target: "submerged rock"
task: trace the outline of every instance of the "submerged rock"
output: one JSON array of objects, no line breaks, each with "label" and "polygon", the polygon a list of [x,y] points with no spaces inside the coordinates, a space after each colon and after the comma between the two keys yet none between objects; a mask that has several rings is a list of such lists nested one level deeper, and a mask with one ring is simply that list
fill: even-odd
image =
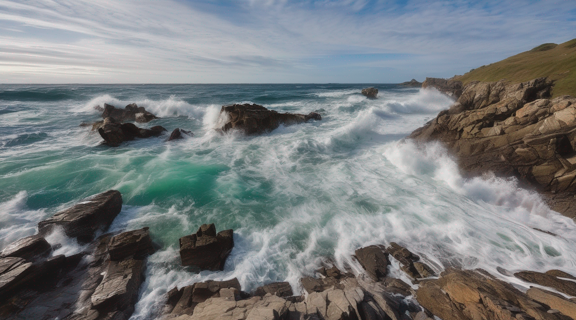
[{"label": "submerged rock", "polygon": [[177,140],[182,139],[184,139],[184,136],[193,136],[193,133],[190,131],[178,128],[177,128],[175,129],[174,129],[167,141]]},{"label": "submerged rock", "polygon": [[453,80],[454,79],[428,78],[422,83],[422,88],[434,88],[443,93],[453,98],[458,99],[462,94],[463,89],[463,85],[461,81]]},{"label": "submerged rock", "polygon": [[111,118],[119,123],[127,121],[134,121],[142,123],[145,123],[158,118],[150,112],[146,111],[144,107],[139,107],[134,103],[133,103],[126,106],[125,109],[119,109],[109,104],[105,104],[103,109],[102,118]]},{"label": "submerged rock", "polygon": [[378,93],[378,89],[371,87],[370,88],[366,88],[361,90],[362,95],[366,96],[366,97],[374,99],[377,98]]},{"label": "submerged rock", "polygon": [[143,138],[156,137],[162,134],[166,129],[160,126],[155,126],[149,129],[142,129],[131,123],[118,123],[111,118],[106,118],[102,123],[97,130],[107,145],[115,147],[120,145],[122,142],[134,140],[136,138]]},{"label": "submerged rock", "polygon": [[181,261],[183,266],[195,266],[203,270],[223,270],[226,259],[232,250],[234,245],[232,229],[222,231],[216,234],[216,229],[214,224],[204,224],[198,229],[197,233],[180,238],[180,251]]},{"label": "submerged rock", "polygon": [[223,106],[220,112],[221,116],[225,116],[227,120],[221,130],[225,132],[232,130],[239,130],[248,135],[260,134],[271,131],[277,128],[281,125],[291,125],[306,122],[310,120],[321,120],[321,115],[312,111],[309,115],[285,113],[279,113],[273,110],[270,110],[260,105],[252,104],[235,105]]},{"label": "submerged rock", "polygon": [[62,227],[67,237],[76,238],[81,242],[86,243],[91,241],[98,230],[103,230],[108,228],[116,216],[120,213],[122,206],[122,197],[119,191],[112,190],[90,197],[84,200],[70,208],[59,212],[53,216],[38,223],[39,235],[45,235],[52,231],[55,227]]}]

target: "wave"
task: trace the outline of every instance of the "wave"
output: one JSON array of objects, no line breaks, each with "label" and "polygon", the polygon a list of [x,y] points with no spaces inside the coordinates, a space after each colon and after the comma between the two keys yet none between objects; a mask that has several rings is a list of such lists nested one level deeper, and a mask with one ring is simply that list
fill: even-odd
[{"label": "wave", "polygon": [[35,234],[37,230],[37,224],[46,214],[44,210],[31,210],[27,208],[26,203],[28,199],[28,193],[25,191],[20,191],[11,199],[0,203],[0,250],[9,244],[21,238]]},{"label": "wave", "polygon": [[410,95],[408,99],[396,99],[392,98],[384,103],[384,107],[390,111],[399,114],[432,114],[447,109],[450,105],[454,103],[454,100],[436,90],[431,90],[422,89],[415,95]]},{"label": "wave", "polygon": [[360,89],[349,89],[347,90],[335,90],[325,91],[314,93],[311,94],[315,96],[317,97],[328,98],[339,98],[344,96],[355,95],[360,95],[361,91]]},{"label": "wave", "polygon": [[10,139],[3,143],[2,147],[11,147],[16,146],[27,145],[42,141],[48,138],[48,134],[43,132],[39,132],[41,133],[36,133],[22,134],[17,136],[17,137]]},{"label": "wave", "polygon": [[69,89],[53,88],[42,88],[30,89],[22,88],[24,89],[4,90],[0,90],[0,101],[19,101],[26,102],[39,101],[44,102],[48,101],[50,102],[67,100],[78,99],[78,95],[75,93],[71,93]]}]

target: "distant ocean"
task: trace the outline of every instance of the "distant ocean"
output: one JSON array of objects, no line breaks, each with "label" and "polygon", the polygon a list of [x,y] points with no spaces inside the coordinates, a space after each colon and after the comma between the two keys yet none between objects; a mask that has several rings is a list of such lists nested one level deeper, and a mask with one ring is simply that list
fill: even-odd
[{"label": "distant ocean", "polygon": [[[485,269],[495,274],[497,265],[513,270],[575,269],[576,263],[576,232],[573,221],[549,210],[535,193],[517,188],[515,180],[487,176],[467,179],[460,174],[455,162],[439,144],[429,144],[420,148],[404,138],[453,102],[439,92],[389,85],[371,84],[380,90],[378,99],[368,100],[359,93],[367,84],[284,84],[280,85],[0,85],[0,250],[12,241],[35,233],[38,221],[86,197],[111,189],[121,190],[124,202],[123,210],[111,226],[112,230],[134,229],[149,226],[152,238],[162,247],[148,261],[146,276],[132,320],[154,318],[168,289],[207,280],[238,278],[245,292],[272,281],[288,281],[297,289],[301,275],[312,274],[324,259],[333,259],[339,267],[349,266],[357,273],[360,269],[351,257],[356,248],[373,244],[403,243],[438,269],[454,266]],[[148,127],[160,125],[170,130],[165,136],[128,142],[116,148],[101,145],[101,137],[80,123],[98,121],[100,116],[93,106],[108,103],[121,108],[133,102],[162,118],[138,126]],[[262,136],[246,137],[235,133],[222,135],[215,131],[221,106],[234,103],[255,103],[280,112],[321,113],[323,120],[278,129]],[[193,232],[203,223],[215,223],[218,230],[234,228],[235,245],[223,272],[202,271],[198,275],[179,265],[178,239]],[[71,254],[83,250],[81,246],[59,234],[53,234],[48,241],[67,243],[53,254]],[[166,143],[169,132],[177,127],[193,131],[195,137]],[[392,275],[405,278],[395,264]],[[555,236],[532,229],[550,230]]]}]

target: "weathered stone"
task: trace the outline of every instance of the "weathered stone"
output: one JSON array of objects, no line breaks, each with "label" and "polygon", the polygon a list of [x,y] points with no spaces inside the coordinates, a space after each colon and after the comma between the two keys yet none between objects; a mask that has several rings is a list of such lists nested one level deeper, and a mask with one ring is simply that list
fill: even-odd
[{"label": "weathered stone", "polygon": [[286,297],[293,296],[293,292],[291,286],[288,282],[277,282],[262,286],[256,289],[254,295],[261,296],[268,294],[276,295],[280,297]]},{"label": "weathered stone", "polygon": [[563,314],[572,318],[572,319],[576,319],[576,302],[569,300],[558,294],[537,288],[532,288],[527,291],[527,295],[531,298],[551,308],[559,311]]},{"label": "weathered stone", "polygon": [[115,190],[111,190],[86,199],[68,209],[59,212],[50,218],[38,223],[39,235],[45,235],[52,231],[55,227],[62,227],[67,236],[75,238],[84,243],[90,242],[94,237],[95,233],[99,230],[107,229],[115,218],[120,213],[122,206],[122,198],[120,192]]},{"label": "weathered stone", "polygon": [[513,274],[518,278],[528,282],[535,283],[544,286],[553,288],[559,291],[572,296],[576,296],[576,282],[569,280],[564,280],[550,274],[543,273],[532,271],[523,271]]},{"label": "weathered stone", "polygon": [[38,235],[26,237],[12,243],[5,247],[3,251],[1,252],[0,257],[18,257],[23,258],[29,260],[39,257],[43,257],[49,255],[52,249],[49,243],[42,237]]},{"label": "weathered stone", "polygon": [[182,265],[187,266],[195,266],[205,270],[223,270],[225,262],[234,245],[232,229],[222,231],[216,235],[214,224],[202,225],[196,233],[185,237],[180,238],[180,253]]},{"label": "weathered stone", "polygon": [[143,259],[154,251],[154,250],[147,226],[146,228],[121,233],[121,234],[112,237],[108,245],[108,251],[110,255],[110,259],[113,261],[123,260],[129,257],[136,259]]},{"label": "weathered stone", "polygon": [[368,275],[375,281],[379,281],[384,279],[387,275],[390,262],[387,255],[384,251],[382,247],[378,246],[370,246],[362,248],[355,250],[355,255],[357,259],[365,270]]},{"label": "weathered stone", "polygon": [[167,141],[178,140],[180,139],[184,139],[185,136],[193,136],[193,133],[190,131],[178,128],[177,128],[175,129],[174,129]]},{"label": "weathered stone", "polygon": [[127,121],[148,122],[154,119],[157,119],[157,117],[151,113],[147,111],[143,107],[139,107],[134,103],[133,103],[126,106],[125,109],[118,109],[111,105],[105,104],[103,109],[102,118],[111,118],[119,123]]},{"label": "weathered stone", "polygon": [[143,138],[156,137],[162,134],[166,129],[160,126],[155,126],[149,129],[140,128],[132,123],[119,123],[114,121],[109,118],[105,118],[102,124],[98,129],[99,134],[103,138],[105,143],[110,146],[115,147],[119,146],[122,142],[129,141],[139,138]]},{"label": "weathered stone", "polygon": [[100,312],[121,311],[131,314],[138,297],[138,293],[140,285],[143,280],[142,274],[144,270],[145,264],[143,260],[128,259],[120,261],[111,261],[106,270],[104,277],[92,295],[91,300],[93,308]]},{"label": "weathered stone", "polygon": [[13,291],[21,289],[29,279],[29,276],[33,269],[32,263],[28,262],[24,259],[17,257],[5,257],[0,259],[0,297],[4,297]]},{"label": "weathered stone", "polygon": [[422,88],[434,88],[443,93],[449,96],[453,97],[457,99],[461,96],[463,88],[462,82],[454,80],[449,79],[431,78],[427,78],[422,84]]},{"label": "weathered stone", "polygon": [[377,98],[378,93],[378,89],[372,87],[368,88],[362,89],[361,94],[369,98],[373,99]]}]

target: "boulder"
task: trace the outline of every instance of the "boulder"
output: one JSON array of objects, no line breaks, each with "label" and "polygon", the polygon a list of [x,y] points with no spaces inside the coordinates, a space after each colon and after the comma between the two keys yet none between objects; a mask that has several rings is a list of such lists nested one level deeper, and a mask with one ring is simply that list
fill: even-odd
[{"label": "boulder", "polygon": [[434,88],[443,93],[453,98],[457,99],[462,95],[463,85],[461,81],[453,80],[454,79],[428,78],[422,83],[422,88]]},{"label": "boulder", "polygon": [[255,291],[254,295],[259,296],[264,296],[268,294],[276,295],[280,297],[288,297],[293,296],[292,286],[287,282],[277,282],[258,287]]},{"label": "boulder", "polygon": [[321,120],[321,115],[312,111],[309,115],[285,113],[279,113],[276,111],[267,109],[261,105],[251,104],[233,104],[235,105],[223,106],[220,113],[222,117],[226,117],[226,122],[221,129],[224,133],[231,130],[238,130],[247,135],[251,135],[260,134],[274,130],[281,125],[285,126],[302,123],[312,120]]},{"label": "boulder", "polygon": [[401,83],[400,85],[406,87],[422,87],[422,83],[414,79],[413,79],[410,81]]},{"label": "boulder", "polygon": [[144,107],[139,107],[134,103],[133,103],[126,106],[125,109],[118,109],[111,105],[105,103],[103,109],[102,118],[111,118],[119,123],[127,121],[134,121],[138,122],[145,123],[158,118],[150,112],[146,111]]},{"label": "boulder", "polygon": [[356,250],[355,253],[356,258],[360,263],[367,273],[374,281],[378,281],[382,280],[386,277],[388,273],[388,269],[387,269],[390,264],[388,257],[383,248],[379,246],[370,246],[362,248]]},{"label": "boulder", "polygon": [[170,141],[175,140],[184,139],[184,136],[193,136],[193,133],[190,131],[178,128],[176,128],[171,134],[167,141]]},{"label": "boulder", "polygon": [[[210,281],[199,283],[184,287],[180,289],[174,288],[168,292],[167,305],[164,309],[164,314],[171,314],[175,316],[188,314],[192,314],[196,305],[205,301],[213,297],[219,297],[224,296],[229,297],[229,293],[233,293],[232,300],[235,301],[239,297],[241,288],[240,284],[236,278],[225,281]],[[233,289],[231,291],[226,289]]]},{"label": "boulder", "polygon": [[198,229],[197,233],[180,238],[180,255],[183,266],[195,266],[203,270],[223,270],[225,262],[234,245],[232,229],[222,231],[216,234],[216,229],[214,224],[204,224]]},{"label": "boulder", "polygon": [[373,99],[377,98],[378,93],[378,89],[372,87],[368,88],[362,89],[361,94],[369,98]]},{"label": "boulder", "polygon": [[122,233],[111,238],[107,248],[110,256],[110,260],[117,261],[126,259],[130,257],[136,259],[143,259],[150,254],[154,252],[152,241],[147,227],[141,229],[125,232]]},{"label": "boulder", "polygon": [[33,260],[38,257],[46,257],[51,253],[52,249],[51,245],[41,236],[37,235],[26,237],[12,243],[5,247],[3,251],[1,252],[0,257],[18,257],[23,258],[27,260]]},{"label": "boulder", "polygon": [[108,228],[116,216],[120,213],[122,206],[122,197],[119,191],[111,190],[83,200],[79,203],[68,209],[59,212],[47,219],[38,223],[39,235],[45,235],[49,233],[56,227],[62,227],[68,237],[77,238],[79,242],[86,243],[90,242],[98,230],[104,230]]},{"label": "boulder", "polygon": [[166,129],[160,126],[155,126],[149,129],[140,128],[131,123],[119,123],[115,120],[111,118],[105,118],[103,122],[97,130],[107,145],[115,147],[119,146],[122,142],[134,140],[136,138],[143,138],[156,137],[162,134]]}]

